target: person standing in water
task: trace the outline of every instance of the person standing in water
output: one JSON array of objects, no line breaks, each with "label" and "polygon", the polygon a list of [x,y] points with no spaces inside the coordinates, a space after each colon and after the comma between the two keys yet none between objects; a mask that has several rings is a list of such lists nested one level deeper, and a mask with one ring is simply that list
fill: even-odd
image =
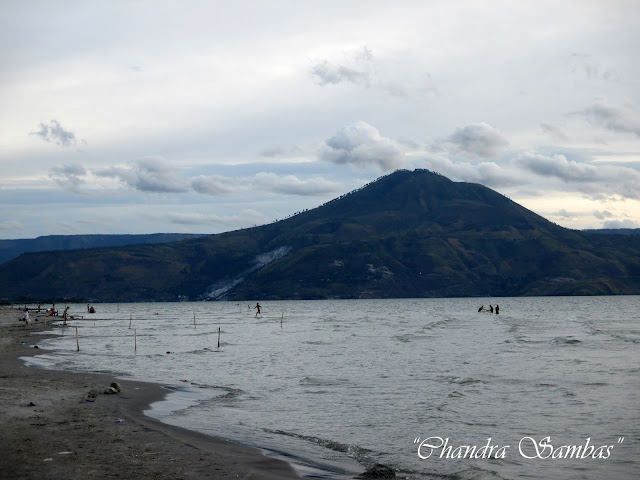
[{"label": "person standing in water", "polygon": [[261,306],[258,302],[254,308],[257,309],[256,315],[254,316],[258,317],[260,315],[261,317]]},{"label": "person standing in water", "polygon": [[499,314],[499,307],[500,306],[496,305],[495,310],[495,314]]}]

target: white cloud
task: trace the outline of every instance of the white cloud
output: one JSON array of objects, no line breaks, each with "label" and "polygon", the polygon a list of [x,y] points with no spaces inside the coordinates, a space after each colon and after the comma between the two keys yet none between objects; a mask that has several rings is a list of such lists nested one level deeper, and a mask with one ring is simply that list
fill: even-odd
[{"label": "white cloud", "polygon": [[393,140],[382,136],[376,128],[364,122],[360,121],[342,128],[333,136],[325,141],[319,153],[320,160],[343,165],[351,165],[361,168],[373,166],[387,172],[403,167],[406,162],[401,145]]}]

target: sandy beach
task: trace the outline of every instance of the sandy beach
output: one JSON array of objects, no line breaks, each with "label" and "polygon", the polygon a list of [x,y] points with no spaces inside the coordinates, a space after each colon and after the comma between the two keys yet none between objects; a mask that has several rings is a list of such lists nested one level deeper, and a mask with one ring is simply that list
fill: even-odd
[{"label": "sandy beach", "polygon": [[[38,347],[39,336],[32,333],[46,329],[40,320],[27,327],[20,321],[24,314],[20,309],[0,306],[0,448],[0,478],[7,479],[199,479],[206,478],[261,479],[293,479],[300,478],[287,462],[266,457],[258,450],[164,424],[142,413],[150,404],[163,398],[167,390],[156,384],[120,380],[101,374],[90,374],[53,371],[27,367],[20,358],[43,352]],[[119,394],[106,395],[102,392],[115,380],[123,387]]]}]

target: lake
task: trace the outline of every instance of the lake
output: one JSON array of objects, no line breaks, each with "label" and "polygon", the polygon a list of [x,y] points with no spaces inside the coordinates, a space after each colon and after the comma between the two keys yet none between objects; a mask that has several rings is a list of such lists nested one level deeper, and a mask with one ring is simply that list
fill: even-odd
[{"label": "lake", "polygon": [[[166,422],[265,449],[294,463],[302,475],[312,478],[352,478],[353,472],[378,462],[394,468],[399,479],[510,479],[533,478],[575,479],[632,478],[640,471],[640,296],[605,297],[560,297],[293,301],[261,301],[263,315],[256,317],[255,302],[96,304],[97,313],[88,315],[86,305],[70,305],[70,314],[83,319],[70,320],[63,337],[44,337],[40,346],[54,351],[28,360],[31,364],[49,368],[103,372],[128,378],[162,383],[173,391],[166,401],[155,404],[149,413]],[[477,310],[492,303],[500,305],[499,315]],[[78,327],[78,352],[74,327]]]}]

